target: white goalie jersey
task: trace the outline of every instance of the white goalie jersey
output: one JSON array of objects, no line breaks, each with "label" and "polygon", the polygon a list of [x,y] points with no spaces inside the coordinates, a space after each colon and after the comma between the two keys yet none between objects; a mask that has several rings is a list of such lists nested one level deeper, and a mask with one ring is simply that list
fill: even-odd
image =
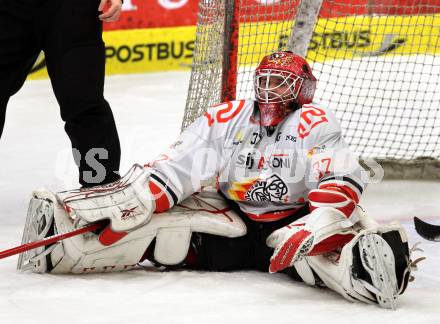
[{"label": "white goalie jersey", "polygon": [[306,105],[287,116],[284,121],[277,126],[271,128],[260,126],[258,108],[253,100],[242,100],[222,103],[211,108],[188,127],[170,148],[146,166],[151,168],[153,174],[151,179],[154,193],[164,195],[156,200],[161,209],[167,209],[199,190],[206,181],[215,177],[218,188],[225,197],[238,203],[239,207],[252,219],[258,221],[274,221],[291,215],[307,203],[309,190],[331,186],[343,187],[357,203],[366,185],[362,180],[363,170],[341,135],[341,131],[338,121],[330,110],[318,107],[312,104]]}]

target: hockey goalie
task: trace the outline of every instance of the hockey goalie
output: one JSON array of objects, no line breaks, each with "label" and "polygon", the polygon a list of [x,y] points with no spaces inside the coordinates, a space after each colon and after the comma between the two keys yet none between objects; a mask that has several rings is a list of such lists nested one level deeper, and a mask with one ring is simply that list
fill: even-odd
[{"label": "hockey goalie", "polygon": [[[255,99],[227,102],[214,106],[192,123],[162,155],[143,166],[136,165],[120,180],[109,185],[56,193],[43,190],[34,192],[30,205],[23,236],[23,244],[59,233],[68,232],[90,223],[107,221],[103,230],[80,235],[21,254],[17,265],[20,270],[54,273],[84,273],[128,270],[147,260],[157,266],[214,271],[228,271],[246,269],[283,273],[308,285],[332,289],[348,300],[377,304],[385,308],[395,308],[398,295],[404,291],[410,278],[411,264],[407,239],[404,229],[398,224],[379,225],[357,205],[366,186],[365,174],[342,137],[338,122],[330,110],[312,103],[317,81],[305,59],[290,52],[277,52],[263,58],[256,70],[254,79]],[[212,178],[216,179],[216,189],[201,186]]]}]

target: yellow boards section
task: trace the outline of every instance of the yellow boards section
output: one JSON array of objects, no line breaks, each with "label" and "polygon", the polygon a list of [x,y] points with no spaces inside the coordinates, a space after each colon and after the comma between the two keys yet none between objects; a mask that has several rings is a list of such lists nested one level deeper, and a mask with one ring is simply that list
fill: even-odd
[{"label": "yellow boards section", "polygon": [[[366,56],[401,55],[429,54],[434,55],[440,54],[440,15],[416,15],[412,16],[356,16],[326,19],[319,19],[309,46],[308,59],[322,62],[326,60],[341,59],[354,59]],[[114,74],[135,73],[172,70],[189,69],[193,56],[196,27],[192,26],[180,27],[110,31],[104,33],[107,61],[106,74]],[[287,42],[289,35],[279,31],[282,23],[278,22],[243,23],[240,27],[240,39],[239,50],[240,64],[245,65],[254,64],[260,60],[263,55],[275,50]],[[44,57],[40,57],[30,78],[34,79],[48,77],[44,67]],[[261,57],[256,57],[254,53],[261,53]]]},{"label": "yellow boards section", "polygon": [[419,54],[432,55],[440,55],[440,15],[424,16],[420,15],[412,16],[358,16],[319,20],[309,46],[308,59],[321,62],[331,59],[354,59],[366,56],[415,55]]},{"label": "yellow boards section", "polygon": [[[191,63],[194,48],[195,32],[196,26],[191,26],[187,27],[160,28],[154,29],[142,29],[111,31],[104,33],[103,37],[106,47],[106,74],[119,74],[174,70],[189,69]],[[41,55],[29,77],[31,79],[39,79],[48,77],[44,62],[44,56]]]},{"label": "yellow boards section", "polygon": [[[306,58],[312,61],[322,62],[327,60],[342,59],[354,59],[369,56],[414,55],[420,54],[429,55],[440,55],[440,15],[415,15],[413,16],[356,16],[326,19],[319,19],[315,27]],[[258,23],[248,23],[240,26],[240,43],[239,52],[241,64],[254,64],[269,52],[276,50],[278,46],[285,46],[291,33],[280,32],[282,29],[286,30],[286,24],[281,22],[260,22]],[[261,55],[257,58],[254,53]]]},{"label": "yellow boards section", "polygon": [[126,30],[106,32],[104,35],[104,40],[106,44],[106,70],[107,74],[123,73],[132,73],[173,70],[185,69],[189,69],[193,55],[195,35],[195,26],[181,27],[149,29]]},{"label": "yellow boards section", "polygon": [[46,68],[44,55],[43,52],[41,52],[36,62],[35,63],[33,68],[31,72],[28,77],[28,79],[40,79],[47,78],[48,76]]}]

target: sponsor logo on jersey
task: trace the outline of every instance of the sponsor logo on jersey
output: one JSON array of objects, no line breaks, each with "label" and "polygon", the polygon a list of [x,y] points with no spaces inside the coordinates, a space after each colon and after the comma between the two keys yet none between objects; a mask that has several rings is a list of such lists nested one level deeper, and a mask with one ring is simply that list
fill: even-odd
[{"label": "sponsor logo on jersey", "polygon": [[256,182],[252,188],[247,192],[245,196],[246,200],[259,201],[281,201],[285,200],[284,197],[288,192],[288,188],[286,184],[282,180],[278,175],[272,175],[271,177],[265,180],[261,180]]},{"label": "sponsor logo on jersey", "polygon": [[244,135],[242,131],[243,130],[239,130],[235,136],[233,141],[232,144],[234,145],[238,145],[242,143],[243,141]]},{"label": "sponsor logo on jersey", "polygon": [[254,164],[254,152],[249,152],[247,155],[243,154],[239,154],[237,157],[235,165],[238,167],[243,167],[247,169],[252,169]]},{"label": "sponsor logo on jersey", "polygon": [[230,198],[234,200],[245,201],[256,201],[260,202],[267,201],[275,202],[288,201],[288,188],[284,181],[277,175],[275,174],[266,179],[252,179],[242,183],[237,182],[233,183],[228,191]]},{"label": "sponsor logo on jersey", "polygon": [[295,142],[297,141],[297,137],[293,135],[289,134],[285,135],[284,137],[282,136],[282,132],[278,132],[276,136],[276,138],[275,142],[279,142],[282,138],[284,138],[285,141]]},{"label": "sponsor logo on jersey", "polygon": [[295,142],[297,141],[297,137],[289,134],[285,136],[285,140],[288,141]]},{"label": "sponsor logo on jersey", "polygon": [[228,190],[229,197],[233,200],[239,201],[243,201],[246,200],[245,196],[248,190],[250,190],[254,184],[258,181],[258,178],[254,178],[243,182],[233,182]]},{"label": "sponsor logo on jersey", "polygon": [[292,168],[292,160],[288,154],[274,154],[267,158],[260,154],[256,154],[256,152],[250,152],[246,155],[242,154],[237,155],[236,166],[239,167],[249,169],[259,169],[257,170],[272,168]]},{"label": "sponsor logo on jersey", "polygon": [[311,149],[307,152],[307,157],[310,158],[314,155],[317,154],[323,153],[326,149],[326,144],[320,146],[316,146]]}]

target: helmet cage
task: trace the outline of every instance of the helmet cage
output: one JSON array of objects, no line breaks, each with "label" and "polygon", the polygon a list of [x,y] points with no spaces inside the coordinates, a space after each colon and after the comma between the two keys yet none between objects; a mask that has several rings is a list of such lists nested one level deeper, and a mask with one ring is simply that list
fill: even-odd
[{"label": "helmet cage", "polygon": [[[301,89],[304,79],[294,73],[275,69],[258,69],[255,76],[254,87],[257,101],[260,103],[285,103],[297,99]],[[273,78],[282,79],[279,83],[274,86],[271,86],[271,81]],[[278,90],[284,87],[286,88],[281,94]]]}]

